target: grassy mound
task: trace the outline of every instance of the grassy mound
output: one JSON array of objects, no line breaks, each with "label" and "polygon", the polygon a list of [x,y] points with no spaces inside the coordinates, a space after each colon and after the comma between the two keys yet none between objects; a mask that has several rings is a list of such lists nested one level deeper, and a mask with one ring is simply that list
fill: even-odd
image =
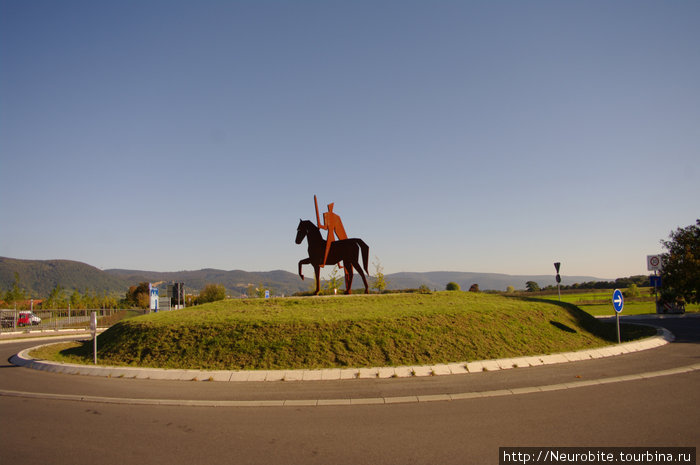
[{"label": "grassy mound", "polygon": [[[177,368],[218,369],[279,369],[388,366],[442,363],[560,352],[606,345],[614,340],[614,331],[572,305],[539,300],[460,292],[442,292],[433,294],[368,295],[260,300],[229,300],[186,309],[142,316],[120,322],[98,337],[98,356],[101,364]],[[61,359],[65,361],[89,361],[92,357],[92,343],[63,350]]]}]

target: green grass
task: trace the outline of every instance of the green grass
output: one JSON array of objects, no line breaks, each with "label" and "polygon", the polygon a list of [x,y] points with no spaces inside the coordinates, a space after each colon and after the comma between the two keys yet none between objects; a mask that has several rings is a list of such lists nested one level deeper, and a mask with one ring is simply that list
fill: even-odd
[{"label": "green grass", "polygon": [[[101,364],[143,366],[166,368],[229,369],[280,369],[391,366],[455,362],[560,352],[607,345],[615,339],[614,327],[600,322],[573,305],[545,300],[462,292],[440,292],[431,295],[413,294],[368,295],[270,299],[230,300],[174,311],[148,315],[121,321],[98,337],[98,357]],[[63,361],[86,362],[92,361],[92,343],[59,351]],[[625,338],[640,337],[656,333],[648,328],[623,331]]]},{"label": "green grass", "polygon": [[[593,316],[616,316],[612,303],[613,288],[608,290],[598,290],[571,294],[565,293],[561,295],[562,302],[567,302],[575,305]],[[656,310],[654,296],[649,293],[649,288],[639,288],[640,292],[640,298],[635,298],[625,299],[622,315],[656,314]],[[686,304],[686,312],[700,312],[700,305],[696,304]],[[542,299],[558,301],[558,296],[555,292],[554,294],[541,295]]]},{"label": "green grass", "polygon": [[72,341],[70,342],[66,342],[47,345],[35,349],[30,352],[31,356],[38,359],[45,359],[65,363],[83,363],[84,359],[76,360],[76,357],[70,355],[70,351],[81,347],[83,345],[79,342]]}]

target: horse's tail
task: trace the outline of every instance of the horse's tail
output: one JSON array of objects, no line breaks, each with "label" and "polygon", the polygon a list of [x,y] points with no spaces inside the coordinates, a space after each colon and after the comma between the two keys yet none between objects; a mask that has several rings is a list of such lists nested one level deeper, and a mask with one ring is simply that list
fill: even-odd
[{"label": "horse's tail", "polygon": [[363,263],[363,267],[368,276],[369,275],[368,268],[369,247],[363,240],[358,238],[357,242],[360,247],[362,255]]}]

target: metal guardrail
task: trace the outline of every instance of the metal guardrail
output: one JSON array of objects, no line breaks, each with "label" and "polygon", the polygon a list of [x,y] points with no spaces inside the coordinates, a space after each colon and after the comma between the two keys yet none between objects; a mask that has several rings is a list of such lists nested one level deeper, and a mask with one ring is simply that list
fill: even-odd
[{"label": "metal guardrail", "polygon": [[75,328],[81,329],[89,327],[90,323],[90,316],[93,311],[97,312],[98,322],[101,317],[110,316],[119,310],[109,309],[59,309],[26,310],[0,309],[0,333],[7,332],[27,331],[36,330],[53,330]]}]

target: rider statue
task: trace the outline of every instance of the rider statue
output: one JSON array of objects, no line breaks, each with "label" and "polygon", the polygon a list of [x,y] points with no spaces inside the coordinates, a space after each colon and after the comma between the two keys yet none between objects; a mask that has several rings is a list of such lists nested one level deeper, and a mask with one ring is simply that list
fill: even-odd
[{"label": "rider statue", "polygon": [[324,229],[328,230],[324,258],[320,266],[324,268],[328,256],[331,244],[335,239],[336,235],[339,240],[343,240],[348,238],[340,218],[333,210],[334,203],[328,204],[328,212],[323,213],[323,220],[324,224],[320,223],[317,199],[314,194],[314,200],[316,209],[317,225],[320,229]]}]

